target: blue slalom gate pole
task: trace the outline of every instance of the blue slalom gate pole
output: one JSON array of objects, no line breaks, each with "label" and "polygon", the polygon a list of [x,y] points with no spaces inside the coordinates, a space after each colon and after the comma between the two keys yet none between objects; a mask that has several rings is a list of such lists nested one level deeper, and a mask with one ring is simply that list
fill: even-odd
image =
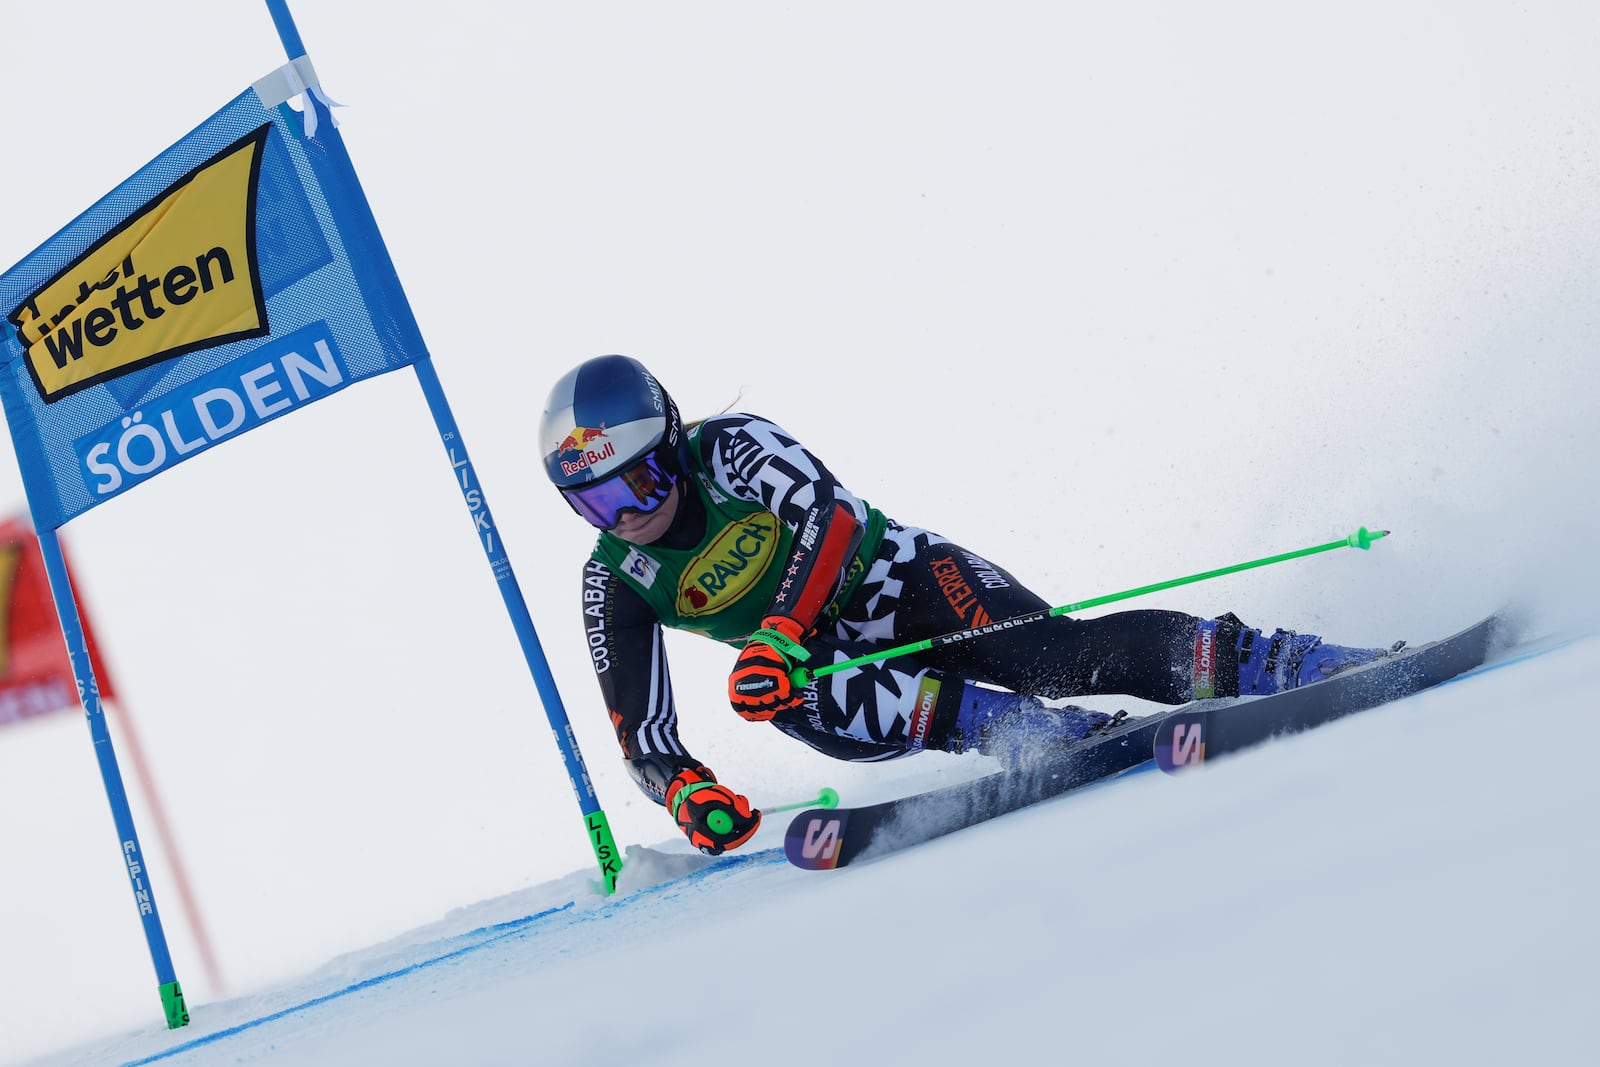
[{"label": "blue slalom gate pole", "polygon": [[[601,808],[578,747],[572,727],[512,567],[500,541],[488,505],[442,387],[427,353],[412,364],[505,604],[546,713],[575,796],[584,816],[586,829],[608,893],[614,891],[621,864],[607,817]],[[376,279],[394,298],[411,324],[415,320],[352,163],[327,108],[315,92],[304,93],[305,107],[319,110],[316,139],[338,165],[348,183],[349,207],[355,210],[371,239],[364,251]],[[289,61],[294,62],[307,54],[285,0],[265,0]]]},{"label": "blue slalom gate pole", "polygon": [[499,541],[491,513],[430,358],[417,360],[413,366],[488,560],[532,674],[585,822],[609,894],[614,891],[621,864],[609,826],[589,777],[558,690],[512,567]]},{"label": "blue slalom gate pole", "polygon": [[168,1026],[175,1029],[189,1023],[189,1015],[170,954],[112,742],[89,653],[87,640],[55,528],[37,532],[49,583],[78,691],[87,719],[103,783],[120,842],[120,849],[155,970]]}]

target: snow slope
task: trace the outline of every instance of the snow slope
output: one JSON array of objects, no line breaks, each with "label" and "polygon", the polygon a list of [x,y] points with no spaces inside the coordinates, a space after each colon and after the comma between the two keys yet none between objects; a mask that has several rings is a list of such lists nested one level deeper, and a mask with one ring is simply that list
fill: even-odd
[{"label": "snow slope", "polygon": [[749,853],[713,864],[673,843],[632,852],[622,893],[608,901],[594,893],[586,872],[460,910],[401,939],[338,959],[308,977],[245,998],[197,1007],[194,1024],[179,1033],[153,1026],[43,1058],[40,1067],[116,1063],[418,1064],[812,1062],[1184,1062],[1245,1064],[1592,1063],[1600,869],[1592,828],[1600,793],[1583,738],[1593,727],[1586,692],[1600,640],[1590,636],[1500,664],[1425,694],[1215,763],[1177,779],[1140,773],[874,863],[830,873],[798,872],[771,846],[786,820],[775,818]]}]

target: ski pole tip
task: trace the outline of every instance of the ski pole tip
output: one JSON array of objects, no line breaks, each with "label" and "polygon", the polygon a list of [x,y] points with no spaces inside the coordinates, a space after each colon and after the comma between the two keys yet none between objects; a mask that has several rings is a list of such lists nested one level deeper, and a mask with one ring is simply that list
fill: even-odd
[{"label": "ski pole tip", "polygon": [[1386,530],[1370,531],[1363,525],[1347,539],[1347,545],[1364,550],[1369,550],[1373,542],[1389,535],[1390,531]]},{"label": "ski pole tip", "polygon": [[823,787],[820,791],[817,800],[817,805],[820,807],[830,809],[838,807],[840,798],[838,792],[834,789],[830,787]]}]

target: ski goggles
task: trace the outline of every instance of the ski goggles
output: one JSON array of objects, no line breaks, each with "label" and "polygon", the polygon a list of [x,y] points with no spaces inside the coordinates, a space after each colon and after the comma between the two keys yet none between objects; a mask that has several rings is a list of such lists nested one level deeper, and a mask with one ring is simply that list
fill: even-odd
[{"label": "ski goggles", "polygon": [[627,468],[599,481],[579,487],[561,489],[562,494],[573,509],[593,526],[603,530],[613,529],[618,523],[623,512],[631,510],[644,514],[652,513],[666,500],[678,477],[659,461],[658,450],[654,450]]}]

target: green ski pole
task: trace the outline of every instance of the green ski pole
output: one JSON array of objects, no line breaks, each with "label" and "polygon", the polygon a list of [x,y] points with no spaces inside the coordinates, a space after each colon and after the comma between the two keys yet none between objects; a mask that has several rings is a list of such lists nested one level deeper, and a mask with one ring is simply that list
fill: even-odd
[{"label": "green ski pole", "polygon": [[957,643],[1078,611],[1163,590],[1345,547],[1367,550],[1373,543],[1389,534],[1387,530],[1370,531],[1363,526],[1346,538],[1314,546],[1139,587],[995,622],[969,630],[957,631],[811,669],[803,665],[810,655],[803,647],[774,631],[760,630],[756,634],[800,664],[790,672],[791,681],[798,686],[808,686],[813,680],[857,666]]},{"label": "green ski pole", "polygon": [[836,790],[829,787],[823,787],[819,792],[818,796],[810,800],[760,808],[763,815],[767,815],[796,809],[816,807],[831,809],[837,807],[840,798]]}]

